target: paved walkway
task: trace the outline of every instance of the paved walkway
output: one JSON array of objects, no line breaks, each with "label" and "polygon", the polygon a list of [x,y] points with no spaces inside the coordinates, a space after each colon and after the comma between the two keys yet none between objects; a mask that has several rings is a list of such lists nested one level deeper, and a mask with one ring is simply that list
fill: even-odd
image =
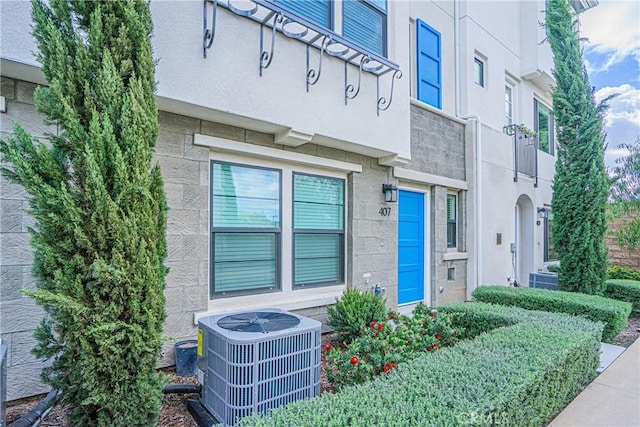
[{"label": "paved walkway", "polygon": [[625,351],[584,390],[550,423],[549,427],[577,426],[582,427],[594,426],[605,427],[640,427],[640,338]]}]

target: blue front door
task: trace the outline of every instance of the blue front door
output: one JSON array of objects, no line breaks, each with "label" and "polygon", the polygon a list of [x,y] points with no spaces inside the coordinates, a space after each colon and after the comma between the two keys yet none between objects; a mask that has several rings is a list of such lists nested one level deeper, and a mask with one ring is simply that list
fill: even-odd
[{"label": "blue front door", "polygon": [[399,198],[398,261],[398,304],[412,303],[424,300],[424,194],[400,190]]}]

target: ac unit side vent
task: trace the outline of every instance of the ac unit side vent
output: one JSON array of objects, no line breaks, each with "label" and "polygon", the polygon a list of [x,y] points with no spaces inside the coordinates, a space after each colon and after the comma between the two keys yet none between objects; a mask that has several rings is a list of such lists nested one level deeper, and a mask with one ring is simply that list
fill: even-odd
[{"label": "ac unit side vent", "polygon": [[200,399],[210,413],[227,426],[234,426],[238,419],[256,412],[266,413],[271,409],[281,406],[293,401],[318,396],[320,389],[320,343],[321,323],[312,319],[279,310],[262,310],[255,312],[250,312],[221,316],[213,316],[200,319],[199,326],[203,333],[203,355],[198,362],[199,369],[203,371],[203,392]]}]

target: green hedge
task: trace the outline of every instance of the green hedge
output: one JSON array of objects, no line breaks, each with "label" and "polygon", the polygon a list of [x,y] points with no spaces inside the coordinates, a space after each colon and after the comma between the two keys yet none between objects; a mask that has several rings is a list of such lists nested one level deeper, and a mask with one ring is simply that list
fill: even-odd
[{"label": "green hedge", "polygon": [[593,321],[599,321],[605,323],[602,339],[606,342],[612,341],[618,333],[627,326],[627,321],[632,307],[630,303],[618,301],[598,296],[579,293],[527,288],[513,288],[502,286],[479,286],[472,294],[477,301],[502,305],[519,307],[532,310],[539,310],[564,313],[583,316]]},{"label": "green hedge", "polygon": [[640,311],[640,281],[632,280],[625,280],[611,279],[606,281],[607,286],[605,290],[604,296],[608,298],[631,303],[635,311]]},{"label": "green hedge", "polygon": [[628,268],[624,268],[619,266],[615,266],[607,269],[607,279],[616,279],[631,280],[640,281],[640,271],[634,269]]},{"label": "green hedge", "polygon": [[485,319],[475,333],[497,327],[493,330],[426,356],[421,356],[400,366],[388,374],[361,385],[347,387],[337,394],[326,393],[317,398],[292,403],[285,407],[272,410],[269,416],[254,415],[240,421],[239,426],[328,426],[375,426],[476,425],[497,424],[527,426],[539,426],[553,417],[594,377],[599,361],[599,341],[602,325],[577,317],[551,313],[528,313],[524,310],[479,303],[468,303],[448,306],[442,310],[461,314],[454,316],[460,324],[468,324],[474,319]]}]

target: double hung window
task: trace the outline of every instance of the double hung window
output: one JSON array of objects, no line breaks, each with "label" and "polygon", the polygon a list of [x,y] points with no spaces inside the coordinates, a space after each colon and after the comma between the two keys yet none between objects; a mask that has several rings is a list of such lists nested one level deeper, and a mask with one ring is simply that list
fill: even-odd
[{"label": "double hung window", "polygon": [[294,256],[294,286],[302,286],[324,284],[339,284],[342,279],[342,259],[344,236],[344,180],[334,178],[293,173],[293,234]]},{"label": "double hung window", "polygon": [[270,168],[216,161],[211,163],[211,297],[219,297],[294,289],[302,287],[341,284],[344,280],[345,192],[345,179],[301,172],[288,168]]},{"label": "double hung window", "polygon": [[281,172],[277,170],[251,167],[214,161],[212,165],[212,195],[211,199],[212,223],[212,281],[213,285],[212,294],[221,295],[278,290],[280,281],[279,250],[281,235]]}]

